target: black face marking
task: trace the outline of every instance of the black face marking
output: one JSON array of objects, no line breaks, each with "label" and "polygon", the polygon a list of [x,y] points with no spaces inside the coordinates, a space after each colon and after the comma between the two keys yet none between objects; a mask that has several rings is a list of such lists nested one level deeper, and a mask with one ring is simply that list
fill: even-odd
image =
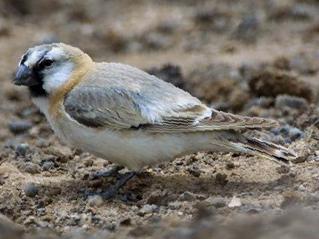
[{"label": "black face marking", "polygon": [[31,95],[31,97],[44,97],[48,95],[48,93],[43,89],[42,85],[37,85],[33,86],[30,86],[28,87]]},{"label": "black face marking", "polygon": [[29,55],[27,52],[22,58],[20,62],[20,65],[24,64],[27,59]]},{"label": "black face marking", "polygon": [[[42,55],[38,61],[32,69],[32,76],[38,83],[37,85],[29,86],[28,86],[30,93],[32,97],[44,97],[48,95],[48,94],[43,88],[43,74],[42,72],[44,68],[53,63],[53,61],[45,59],[46,54],[50,51],[49,50],[45,50]],[[26,61],[29,54],[26,54],[23,58],[21,62],[22,65],[25,61]]]}]

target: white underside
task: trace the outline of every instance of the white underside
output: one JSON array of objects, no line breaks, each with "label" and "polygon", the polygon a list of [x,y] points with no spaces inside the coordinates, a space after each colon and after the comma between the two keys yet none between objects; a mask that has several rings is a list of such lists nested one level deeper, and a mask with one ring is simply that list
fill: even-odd
[{"label": "white underside", "polygon": [[221,138],[221,134],[217,132],[203,133],[194,133],[188,134],[184,133],[176,134],[151,134],[140,130],[124,131],[115,131],[108,129],[102,129],[90,128],[79,124],[66,114],[63,114],[58,121],[52,121],[47,111],[48,107],[48,101],[44,98],[39,98],[34,100],[34,102],[46,116],[56,134],[64,141],[68,144],[72,146],[86,151],[115,163],[125,166],[131,169],[138,169],[146,165],[150,165],[165,161],[171,160],[178,156],[184,155],[193,152],[211,150],[221,151],[224,145],[217,145]]}]

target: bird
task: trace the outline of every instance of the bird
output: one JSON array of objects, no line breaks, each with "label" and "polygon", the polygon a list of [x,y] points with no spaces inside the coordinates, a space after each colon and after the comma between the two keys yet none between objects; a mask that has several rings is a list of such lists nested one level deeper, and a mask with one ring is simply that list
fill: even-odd
[{"label": "bird", "polygon": [[78,48],[62,43],[52,43],[34,46],[26,51],[19,63],[13,83],[28,88],[33,102],[45,116],[57,136],[68,145],[88,152],[134,171],[140,170],[145,166],[152,166],[185,155],[201,151],[246,153],[275,161],[280,164],[289,164],[297,157],[294,152],[283,146],[243,134],[243,131],[248,131],[278,127],[277,121],[265,118],[243,116],[216,110],[208,106],[192,95],[168,82],[162,80],[135,67],[119,63],[94,62],[90,56]]}]

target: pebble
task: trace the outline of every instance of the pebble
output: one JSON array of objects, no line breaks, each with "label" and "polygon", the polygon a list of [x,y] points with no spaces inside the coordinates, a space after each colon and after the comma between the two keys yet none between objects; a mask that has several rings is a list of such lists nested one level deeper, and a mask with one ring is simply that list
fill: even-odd
[{"label": "pebble", "polygon": [[227,170],[231,170],[235,168],[235,164],[232,162],[227,162],[226,164],[226,168]]},{"label": "pebble", "polygon": [[187,191],[183,193],[179,196],[179,200],[182,201],[192,201],[196,199],[196,195],[190,192]]},{"label": "pebble", "polygon": [[298,191],[302,191],[303,192],[307,191],[306,187],[305,186],[301,184],[298,188]]},{"label": "pebble", "polygon": [[23,133],[27,131],[31,128],[32,128],[32,123],[30,121],[22,120],[17,120],[19,121],[14,121],[10,123],[9,124],[8,126],[10,131],[14,134],[19,134]]},{"label": "pebble", "polygon": [[55,166],[55,164],[51,161],[45,161],[42,166],[43,171],[48,171],[54,168]]},{"label": "pebble", "polygon": [[289,167],[285,165],[282,165],[275,170],[280,174],[285,174],[289,173],[290,169]]},{"label": "pebble", "polygon": [[84,161],[84,165],[85,167],[89,167],[93,166],[94,161],[90,158],[89,158],[85,160]]},{"label": "pebble", "polygon": [[39,165],[36,164],[31,162],[27,162],[24,166],[24,171],[31,174],[35,174],[40,173],[41,169]]},{"label": "pebble", "polygon": [[216,208],[221,208],[226,206],[226,203],[224,198],[222,197],[210,197],[206,199],[205,202],[212,206],[214,206]]},{"label": "pebble", "polygon": [[215,179],[216,181],[216,183],[222,186],[224,186],[228,183],[227,176],[226,174],[218,173],[217,174]]},{"label": "pebble", "polygon": [[25,156],[28,151],[30,148],[28,144],[24,143],[20,144],[19,143],[16,147],[15,151],[18,156]]},{"label": "pebble", "polygon": [[287,142],[285,143],[291,143],[289,142],[294,141],[296,140],[304,137],[304,132],[303,132],[299,129],[291,126],[287,124],[279,128],[273,129],[272,132],[276,135],[280,135],[284,137]]},{"label": "pebble", "polygon": [[282,108],[286,107],[293,108],[300,110],[304,110],[308,108],[309,104],[307,102],[304,98],[294,96],[286,95],[279,95],[278,97],[277,95],[275,102],[275,106],[278,108]]},{"label": "pebble", "polygon": [[233,196],[233,197],[228,205],[229,208],[233,208],[240,207],[242,204],[240,198],[236,197],[237,196]]},{"label": "pebble", "polygon": [[289,136],[291,139],[293,141],[297,139],[302,138],[304,135],[304,133],[300,130],[297,128],[293,128],[295,127],[291,128],[289,132]]},{"label": "pebble", "polygon": [[31,197],[35,197],[38,193],[38,187],[33,183],[27,183],[24,187],[24,189],[23,189],[26,195],[26,196]]},{"label": "pebble", "polygon": [[258,35],[258,33],[260,26],[260,22],[258,18],[256,16],[252,15],[247,15],[249,16],[245,16],[240,23],[237,28],[233,35],[236,39],[249,43],[255,42]]},{"label": "pebble", "polygon": [[170,202],[168,205],[168,208],[174,210],[180,209],[182,207],[183,203],[184,202],[172,201],[174,202]]},{"label": "pebble", "polygon": [[148,214],[158,211],[159,207],[157,205],[151,204],[153,205],[147,204],[145,205],[139,210],[138,215],[143,216],[146,214]]},{"label": "pebble", "polygon": [[195,166],[193,166],[187,169],[187,170],[191,175],[195,177],[199,177],[201,174],[201,170],[197,167]]},{"label": "pebble", "polygon": [[51,155],[52,155],[56,156],[58,161],[62,163],[66,163],[73,155],[73,153],[70,148],[69,148],[65,146],[61,146],[57,147],[56,146],[52,146],[44,150],[44,153]]},{"label": "pebble", "polygon": [[104,202],[102,197],[99,195],[94,195],[89,197],[88,196],[87,204],[92,207],[100,207],[103,203]]}]

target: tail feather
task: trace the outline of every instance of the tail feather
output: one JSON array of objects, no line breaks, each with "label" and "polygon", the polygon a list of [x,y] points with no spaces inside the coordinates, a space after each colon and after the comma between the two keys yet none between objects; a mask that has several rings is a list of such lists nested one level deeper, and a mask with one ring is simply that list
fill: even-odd
[{"label": "tail feather", "polygon": [[286,165],[291,163],[291,162],[297,158],[297,155],[292,151],[282,146],[266,141],[260,139],[254,138],[243,137],[243,139],[239,142],[234,142],[235,145],[247,153],[260,156],[274,161],[282,165]]}]

